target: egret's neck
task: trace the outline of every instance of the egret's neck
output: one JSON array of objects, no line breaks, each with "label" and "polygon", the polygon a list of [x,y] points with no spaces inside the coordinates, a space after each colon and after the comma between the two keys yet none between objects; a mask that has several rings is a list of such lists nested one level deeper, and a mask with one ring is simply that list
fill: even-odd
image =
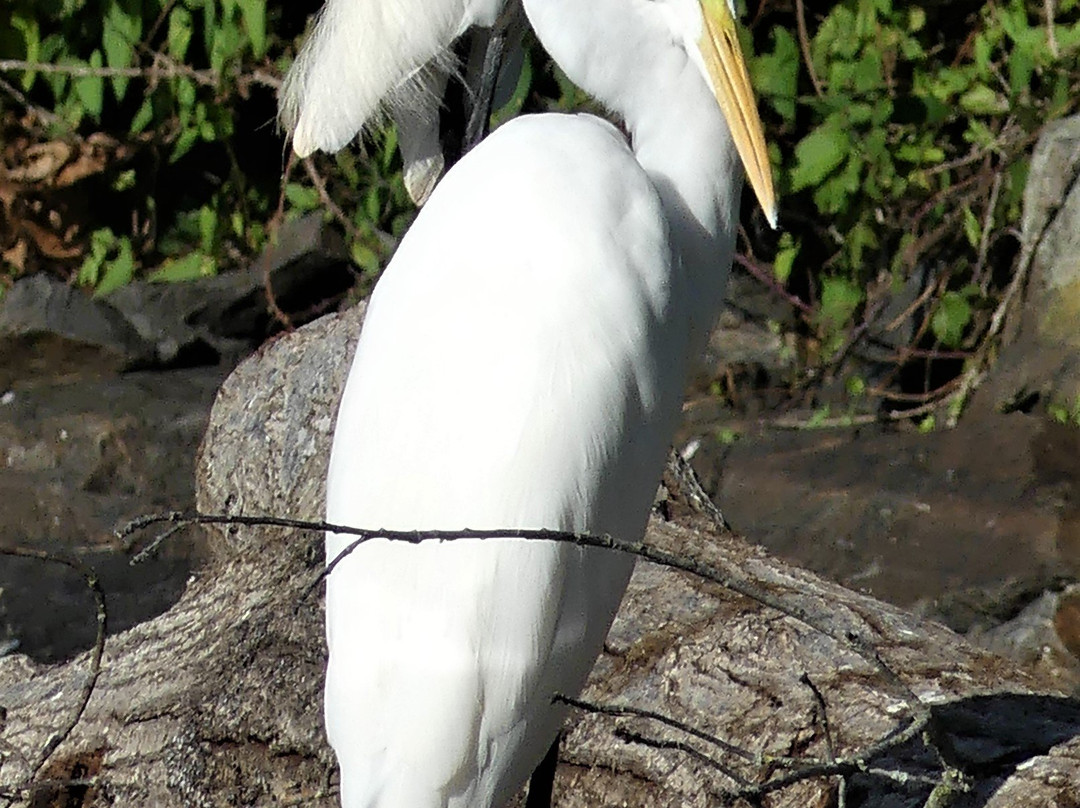
[{"label": "egret's neck", "polygon": [[730,133],[709,86],[682,46],[672,41],[671,27],[663,16],[676,4],[618,0],[525,0],[525,7],[538,37],[570,79],[622,116],[630,132],[635,155],[656,186],[665,208],[676,252],[682,260],[692,285],[694,345],[702,347],[720,309],[733,253],[742,171]]},{"label": "egret's neck", "polygon": [[640,109],[624,111],[636,158],[653,181],[663,201],[675,247],[681,257],[692,287],[691,325],[695,352],[703,348],[722,305],[733,254],[742,181],[742,170],[734,144],[714,98],[693,66],[689,64],[681,81],[702,93],[688,91],[677,82],[657,81],[653,107],[643,100]]}]

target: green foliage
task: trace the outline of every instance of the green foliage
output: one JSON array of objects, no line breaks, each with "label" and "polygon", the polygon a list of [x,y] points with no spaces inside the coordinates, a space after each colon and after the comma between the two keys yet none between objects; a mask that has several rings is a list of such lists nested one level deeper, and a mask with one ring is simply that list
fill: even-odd
[{"label": "green foliage", "polygon": [[[81,142],[105,135],[118,159],[102,158],[99,170],[108,190],[103,197],[98,186],[81,235],[86,251],[74,270],[77,281],[103,294],[139,275],[168,280],[211,274],[219,267],[257,252],[266,244],[267,221],[277,204],[276,170],[280,170],[280,145],[269,126],[261,137],[273,142],[265,180],[256,186],[242,162],[254,124],[238,132],[238,122],[246,114],[256,114],[259,127],[273,119],[273,88],[257,78],[255,70],[272,77],[277,71],[270,58],[293,45],[270,36],[281,11],[268,11],[266,0],[6,0],[4,14],[0,14],[0,58],[26,62],[29,66],[12,77],[46,126],[27,133],[33,138]],[[10,98],[0,97],[0,111],[10,132],[14,112]],[[258,100],[262,113],[246,112]]]},{"label": "green foliage", "polygon": [[937,299],[937,308],[931,319],[931,327],[936,338],[948,348],[960,348],[965,332],[972,318],[973,309],[970,301],[979,295],[978,287],[969,286],[960,291],[947,291]]},{"label": "green foliage", "polygon": [[[1080,78],[1080,6],[1076,0],[1057,0],[1050,22],[1041,3],[1004,0],[903,4],[890,0],[837,0],[810,8],[799,25],[796,4],[761,4],[754,31],[744,33],[778,178],[783,234],[751,244],[755,255],[772,255],[772,271],[758,276],[789,288],[811,344],[798,354],[826,361],[853,353],[890,294],[908,287],[914,272],[930,278],[927,297],[908,311],[917,350],[950,352],[956,366],[978,345],[1007,280],[1031,146],[1044,124],[1074,110]],[[367,284],[379,273],[414,214],[403,187],[392,128],[367,140],[364,151],[352,149],[286,168],[284,141],[273,133],[274,79],[280,79],[294,52],[310,8],[256,0],[6,0],[0,19],[0,57],[53,67],[4,74],[28,101],[0,92],[5,125],[19,127],[28,108],[50,112],[28,137],[90,140],[102,134],[117,145],[104,161],[86,221],[78,223],[83,253],[65,265],[77,280],[103,294],[135,277],[167,282],[202,276],[251,260],[279,222],[314,212],[338,221]],[[594,109],[592,103],[530,41],[511,96],[492,118],[495,124],[529,111]],[[867,374],[847,378],[847,395],[862,402],[878,394]]]},{"label": "green foliage", "polygon": [[818,313],[818,325],[827,339],[827,353],[835,350],[843,340],[844,332],[852,320],[863,299],[863,288],[847,278],[839,277],[827,277],[822,279],[821,297]]},{"label": "green foliage", "polygon": [[[803,20],[808,35],[802,47],[794,34],[800,27],[792,12],[776,12],[754,33],[759,52],[750,67],[772,135],[783,211],[816,212],[790,220],[794,238],[780,244],[776,262],[777,278],[809,273],[820,294],[818,322],[827,336],[850,321],[855,292],[886,269],[899,281],[924,261],[947,262],[952,273],[931,310],[929,329],[942,345],[955,349],[978,327],[978,312],[989,307],[997,290],[985,280],[987,254],[1017,225],[1031,142],[1046,123],[1073,110],[1080,73],[1080,15],[1075,0],[1055,3],[1057,18],[1048,24],[1041,4],[1009,0],[911,5],[890,0],[841,0]],[[817,276],[816,264],[829,266],[826,277]]]},{"label": "green foliage", "polygon": [[106,294],[128,283],[134,277],[135,263],[132,243],[129,237],[117,237],[111,230],[103,228],[93,232],[90,237],[90,246],[76,277],[81,284],[94,287],[96,296]]},{"label": "green foliage", "polygon": [[1069,426],[1080,427],[1080,394],[1070,402],[1061,400],[1052,402],[1048,405],[1048,413],[1052,419],[1061,424]]},{"label": "green foliage", "polygon": [[[28,101],[24,103],[0,92],[0,114],[8,127],[25,109],[42,110],[46,126],[27,133],[26,141],[57,139],[84,143],[103,135],[114,148],[102,158],[93,199],[77,238],[85,252],[66,266],[77,282],[104,294],[136,277],[168,283],[206,276],[233,265],[244,264],[265,247],[276,224],[315,211],[340,220],[354,258],[369,279],[374,279],[414,214],[401,180],[394,131],[376,138],[369,153],[347,150],[334,157],[318,156],[313,161],[314,175],[297,164],[282,178],[285,143],[274,127],[276,88],[296,48],[310,9],[259,0],[6,0],[5,13],[0,15],[0,58],[24,61],[28,67],[11,75]],[[501,114],[507,118],[521,109],[531,93],[532,68],[528,60],[517,90]],[[0,290],[7,274],[26,270],[10,266],[0,273]]]}]

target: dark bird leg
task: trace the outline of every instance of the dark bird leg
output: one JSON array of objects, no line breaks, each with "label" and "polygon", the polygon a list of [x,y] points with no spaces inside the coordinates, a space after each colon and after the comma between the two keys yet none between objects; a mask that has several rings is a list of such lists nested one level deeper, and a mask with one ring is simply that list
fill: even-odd
[{"label": "dark bird leg", "polygon": [[528,793],[525,804],[525,808],[550,808],[551,804],[555,776],[558,760],[558,756],[561,733],[554,741],[548,751],[531,776],[529,783]]}]

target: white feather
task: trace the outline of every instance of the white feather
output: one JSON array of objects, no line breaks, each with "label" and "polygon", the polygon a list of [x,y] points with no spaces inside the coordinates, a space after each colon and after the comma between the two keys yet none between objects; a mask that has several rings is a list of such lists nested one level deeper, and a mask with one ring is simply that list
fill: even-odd
[{"label": "white feather", "polygon": [[327,0],[312,31],[286,77],[280,99],[280,120],[292,137],[294,149],[302,158],[317,150],[337,151],[353,139],[382,107],[421,110],[431,109],[432,78],[450,68],[449,48],[455,39],[471,25],[491,26],[505,0]]}]

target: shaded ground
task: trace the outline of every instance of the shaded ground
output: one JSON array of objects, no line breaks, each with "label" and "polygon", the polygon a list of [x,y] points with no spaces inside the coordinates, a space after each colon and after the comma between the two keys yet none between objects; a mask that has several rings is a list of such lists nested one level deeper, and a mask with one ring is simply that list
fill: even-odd
[{"label": "shaded ground", "polygon": [[[206,551],[185,534],[146,562],[133,566],[112,534],[118,524],[144,512],[192,507],[194,457],[216,388],[225,375],[224,368],[206,368],[161,372],[139,372],[116,377],[43,379],[8,391],[0,408],[0,503],[0,548],[27,547],[76,556],[96,570],[106,593],[111,631],[122,631],[165,610],[180,596],[185,582]],[[0,613],[8,637],[20,641],[20,649],[42,660],[61,659],[91,645],[96,629],[92,602],[84,580],[70,568],[29,559],[2,557],[0,561]]]},{"label": "shaded ground", "polygon": [[849,586],[906,607],[924,600],[950,602],[970,588],[993,589],[1010,582],[1015,588],[1040,591],[1056,579],[1080,572],[1080,519],[1071,491],[1080,477],[1080,432],[1033,415],[972,412],[957,429],[924,435],[910,429],[890,429],[876,425],[857,429],[792,431],[759,427],[728,447],[707,439],[693,462],[734,528],[780,554]]}]

